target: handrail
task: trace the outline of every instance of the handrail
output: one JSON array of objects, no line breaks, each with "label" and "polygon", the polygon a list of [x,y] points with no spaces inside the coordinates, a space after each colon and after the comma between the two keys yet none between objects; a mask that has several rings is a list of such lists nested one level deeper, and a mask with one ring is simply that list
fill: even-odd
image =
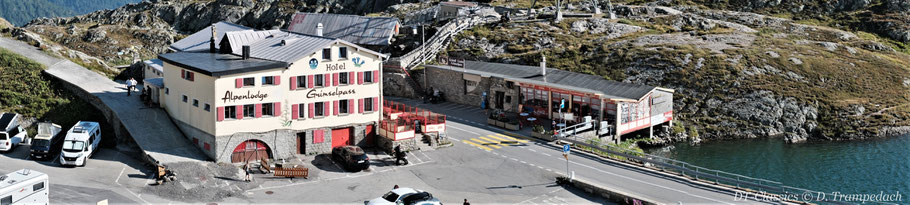
[{"label": "handrail", "polygon": [[[585,146],[602,152],[621,157],[626,159],[615,158],[617,160],[622,161],[639,163],[643,166],[649,166],[657,168],[660,171],[688,177],[700,181],[712,182],[717,185],[724,185],[744,191],[757,192],[763,194],[773,195],[782,199],[794,199],[800,202],[821,202],[839,204],[852,204],[847,202],[826,200],[818,201],[816,195],[826,195],[831,196],[833,192],[829,193],[794,187],[786,186],[780,182],[720,171],[697,166],[681,161],[649,154],[607,144],[591,144],[576,140],[563,137],[557,137],[557,139],[577,145]],[[866,201],[867,203],[886,204],[894,204],[874,201]],[[803,198],[804,194],[812,195],[807,199]],[[606,146],[612,149],[606,149],[601,146]]]}]

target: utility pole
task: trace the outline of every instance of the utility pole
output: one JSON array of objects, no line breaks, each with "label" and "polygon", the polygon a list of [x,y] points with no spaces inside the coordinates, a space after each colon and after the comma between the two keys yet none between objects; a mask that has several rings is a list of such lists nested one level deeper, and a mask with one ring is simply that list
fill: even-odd
[{"label": "utility pole", "polygon": [[[421,55],[424,56],[426,55],[426,51],[425,36],[425,27],[422,23],[418,25],[420,25],[421,29],[422,44],[421,45]],[[427,90],[428,91],[424,93],[428,93],[430,92],[428,83],[427,78],[428,73],[426,67],[424,67],[424,82],[425,90]],[[421,63],[422,64],[426,61],[425,56],[423,60]]]}]

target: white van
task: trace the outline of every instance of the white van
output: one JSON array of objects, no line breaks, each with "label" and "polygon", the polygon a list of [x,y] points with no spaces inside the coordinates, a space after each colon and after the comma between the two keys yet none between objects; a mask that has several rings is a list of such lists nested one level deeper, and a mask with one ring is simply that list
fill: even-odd
[{"label": "white van", "polygon": [[79,121],[68,131],[63,143],[62,150],[60,156],[60,161],[61,165],[85,166],[88,159],[98,148],[101,139],[99,122]]},{"label": "white van", "polygon": [[0,176],[0,205],[21,204],[49,204],[48,188],[48,176],[40,172],[34,171],[27,169],[23,169],[15,172]]},{"label": "white van", "polygon": [[19,124],[17,119],[19,115],[15,113],[2,113],[0,116],[0,134],[0,151],[9,151],[15,146],[22,142],[26,137],[27,133]]}]

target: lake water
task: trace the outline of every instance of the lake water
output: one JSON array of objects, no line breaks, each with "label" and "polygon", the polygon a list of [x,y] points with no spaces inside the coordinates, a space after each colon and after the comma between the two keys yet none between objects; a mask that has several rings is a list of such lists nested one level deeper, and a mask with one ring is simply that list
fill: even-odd
[{"label": "lake water", "polygon": [[818,191],[866,194],[877,194],[882,191],[893,194],[897,191],[902,195],[903,203],[910,203],[910,140],[910,135],[899,137],[860,141],[838,142],[814,142],[798,144],[785,144],[781,138],[767,139],[756,139],[710,142],[694,146],[684,143],[675,144],[667,147],[645,150],[649,153],[683,161],[702,167],[781,182],[785,185]]}]

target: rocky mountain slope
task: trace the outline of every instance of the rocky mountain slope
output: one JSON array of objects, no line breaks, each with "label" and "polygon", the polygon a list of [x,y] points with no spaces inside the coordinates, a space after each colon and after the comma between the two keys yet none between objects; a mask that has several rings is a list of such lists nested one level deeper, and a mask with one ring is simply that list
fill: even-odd
[{"label": "rocky mountain slope", "polygon": [[30,0],[26,1],[20,0],[0,0],[0,16],[8,19],[16,25],[23,25],[36,18],[41,17],[66,17],[90,13],[97,10],[117,8],[126,4],[139,2],[141,0]]},{"label": "rocky mountain slope", "polygon": [[479,27],[462,34],[447,51],[449,55],[501,62],[536,65],[543,54],[547,56],[548,66],[603,76],[613,80],[666,87],[676,90],[674,112],[679,126],[674,128],[677,137],[728,138],[750,138],[782,135],[786,141],[798,142],[810,139],[840,140],[887,136],[910,132],[910,54],[896,51],[874,34],[862,32],[855,33],[826,27],[800,24],[792,20],[749,13],[708,9],[692,6],[669,7],[616,5],[618,20],[610,20],[602,18],[568,19],[561,22],[536,21]]}]

